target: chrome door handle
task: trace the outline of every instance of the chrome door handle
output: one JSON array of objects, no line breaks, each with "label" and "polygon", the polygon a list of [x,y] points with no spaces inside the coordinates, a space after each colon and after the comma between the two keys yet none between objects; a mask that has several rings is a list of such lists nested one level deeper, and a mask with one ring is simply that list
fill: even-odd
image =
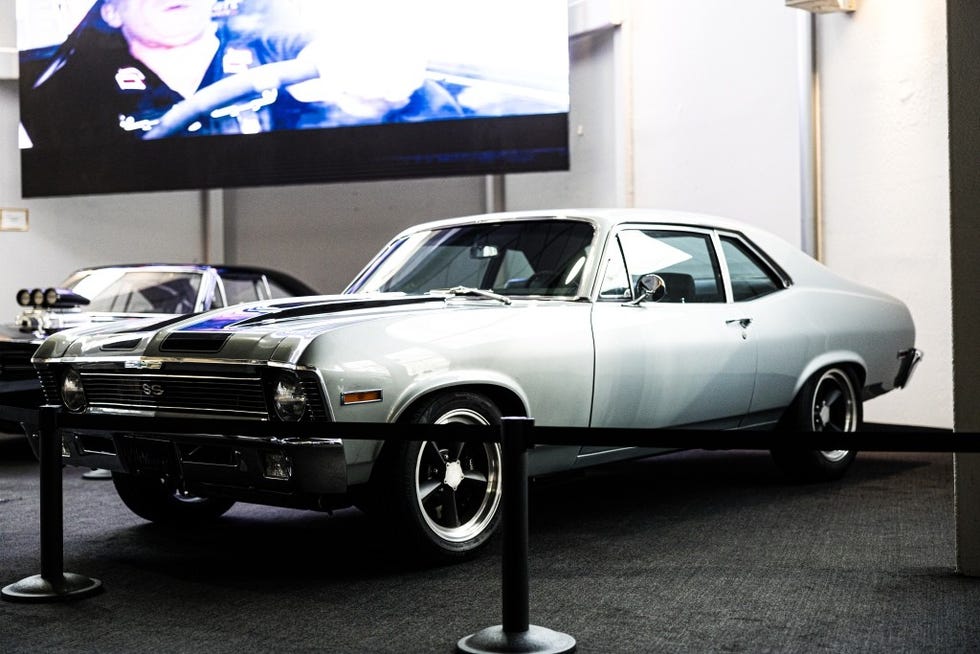
[{"label": "chrome door handle", "polygon": [[731,319],[724,321],[728,324],[738,323],[743,329],[748,328],[752,321],[752,318],[741,318],[739,319]]}]

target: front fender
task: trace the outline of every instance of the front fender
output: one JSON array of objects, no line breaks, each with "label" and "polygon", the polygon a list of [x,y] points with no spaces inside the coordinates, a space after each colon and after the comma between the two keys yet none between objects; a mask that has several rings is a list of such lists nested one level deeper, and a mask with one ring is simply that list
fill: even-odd
[{"label": "front fender", "polygon": [[524,409],[525,415],[530,415],[530,402],[523,388],[515,379],[498,371],[486,370],[462,369],[449,371],[413,381],[405,388],[389,409],[389,421],[394,422],[403,419],[411,407],[415,406],[423,397],[454,388],[465,386],[493,386],[505,390],[517,398]]},{"label": "front fender", "polygon": [[[526,410],[529,404],[525,393],[514,380],[498,373],[482,370],[456,370],[449,372],[430,376],[414,381],[405,387],[392,402],[386,397],[383,402],[337,408],[338,422],[396,422],[405,418],[414,407],[427,396],[463,386],[494,386],[517,397]],[[343,440],[345,457],[348,465],[349,483],[355,485],[366,483],[369,479],[374,465],[384,444],[382,440]]]}]

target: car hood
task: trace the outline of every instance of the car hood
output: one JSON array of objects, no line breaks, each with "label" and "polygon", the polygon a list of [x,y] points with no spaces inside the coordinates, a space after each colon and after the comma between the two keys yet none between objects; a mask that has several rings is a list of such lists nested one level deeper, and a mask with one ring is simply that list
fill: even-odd
[{"label": "car hood", "polygon": [[34,359],[109,357],[191,357],[295,363],[305,346],[318,336],[342,328],[352,328],[367,322],[444,308],[448,304],[476,306],[504,306],[492,299],[447,299],[441,296],[408,296],[401,294],[316,296],[310,298],[250,303],[164,321],[134,321],[119,325],[82,328],[56,334],[46,340]]},{"label": "car hood", "polygon": [[22,332],[17,325],[0,325],[0,343],[33,343],[38,344],[44,339],[31,332]]}]

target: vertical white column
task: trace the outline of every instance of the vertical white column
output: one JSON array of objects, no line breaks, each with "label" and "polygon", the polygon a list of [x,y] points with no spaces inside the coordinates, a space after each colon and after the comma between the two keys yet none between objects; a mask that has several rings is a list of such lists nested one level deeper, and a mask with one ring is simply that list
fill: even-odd
[{"label": "vertical white column", "polygon": [[485,211],[491,213],[506,211],[506,177],[503,175],[485,175],[484,199]]},{"label": "vertical white column", "polygon": [[822,259],[821,219],[820,121],[819,78],[816,51],[816,15],[802,11],[798,17],[798,64],[799,110],[801,215],[801,246],[806,253],[818,260]]},{"label": "vertical white column", "polygon": [[201,190],[202,224],[202,242],[203,262],[208,264],[231,263],[226,260],[225,243],[224,191],[221,189]]},{"label": "vertical white column", "polygon": [[14,0],[0,0],[0,79],[18,79],[18,62],[16,46],[16,35],[15,4]]}]

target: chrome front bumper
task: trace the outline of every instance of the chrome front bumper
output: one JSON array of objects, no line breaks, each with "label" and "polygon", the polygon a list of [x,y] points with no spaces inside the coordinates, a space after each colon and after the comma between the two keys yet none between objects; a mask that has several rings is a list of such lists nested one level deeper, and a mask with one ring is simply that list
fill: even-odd
[{"label": "chrome front bumper", "polygon": [[915,348],[912,348],[899,352],[897,356],[900,362],[899,370],[896,376],[894,384],[896,388],[903,388],[908,384],[915,369],[923,357],[923,352]]},{"label": "chrome front bumper", "polygon": [[[310,497],[345,494],[348,489],[347,465],[342,441],[338,439],[319,439],[260,438],[241,436],[174,435],[92,432],[80,430],[61,430],[63,462],[68,465],[90,468],[100,468],[133,474],[166,476],[174,478],[182,487],[209,487],[220,490],[221,495],[236,496],[238,488],[242,499],[263,492],[281,498],[289,495]],[[35,432],[30,439],[37,453],[39,436]]]}]

